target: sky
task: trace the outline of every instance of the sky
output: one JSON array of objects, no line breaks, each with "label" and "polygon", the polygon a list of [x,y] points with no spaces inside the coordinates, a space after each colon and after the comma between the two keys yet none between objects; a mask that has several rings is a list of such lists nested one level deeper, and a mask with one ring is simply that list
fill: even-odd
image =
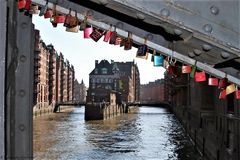
[{"label": "sky", "polygon": [[134,60],[137,64],[140,72],[140,83],[143,84],[163,78],[164,76],[163,74],[165,70],[163,67],[154,67],[151,61],[151,56],[149,56],[147,60],[139,58],[136,58],[137,49],[133,47],[131,50],[126,51],[121,47],[109,44],[103,41],[103,36],[97,43],[91,39],[83,39],[83,32],[79,31],[79,33],[70,33],[65,31],[65,27],[61,24],[58,25],[57,28],[52,27],[49,19],[44,19],[44,17],[40,17],[37,15],[33,15],[33,22],[35,25],[35,29],[40,30],[41,39],[47,44],[52,44],[58,53],[62,52],[65,59],[69,60],[70,64],[74,65],[75,73],[75,77],[80,83],[82,78],[86,86],[89,86],[89,74],[94,68],[95,64],[95,60],[101,61],[101,60],[105,59],[109,61],[113,60],[117,62],[125,62]]}]

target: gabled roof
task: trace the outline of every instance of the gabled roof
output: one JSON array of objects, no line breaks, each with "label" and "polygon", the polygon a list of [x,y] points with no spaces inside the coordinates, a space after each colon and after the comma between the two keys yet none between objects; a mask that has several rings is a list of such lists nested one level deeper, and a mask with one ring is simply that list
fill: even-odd
[{"label": "gabled roof", "polygon": [[[106,68],[107,69],[107,75],[112,75],[113,74],[112,70],[112,66],[114,65],[110,64],[107,60],[101,60],[99,64],[98,62],[95,67],[89,75],[102,75],[101,69]],[[97,68],[98,72],[96,74],[95,71]],[[105,75],[106,75],[106,74],[102,74]]]}]

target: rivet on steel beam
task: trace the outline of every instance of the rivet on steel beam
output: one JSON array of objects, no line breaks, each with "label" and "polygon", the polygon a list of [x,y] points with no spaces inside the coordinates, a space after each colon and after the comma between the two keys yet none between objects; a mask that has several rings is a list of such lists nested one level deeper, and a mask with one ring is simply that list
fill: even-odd
[{"label": "rivet on steel beam", "polygon": [[200,56],[202,52],[200,52],[202,51],[198,49],[194,49],[193,51],[195,55],[199,56],[199,54]]},{"label": "rivet on steel beam", "polygon": [[26,130],[25,129],[25,126],[22,124],[19,125],[19,130],[22,131]]},{"label": "rivet on steel beam", "polygon": [[153,39],[153,35],[151,34],[147,34],[146,38],[151,41]]},{"label": "rivet on steel beam", "polygon": [[164,8],[160,11],[160,12],[162,16],[166,17],[170,16],[170,11],[168,9]]},{"label": "rivet on steel beam", "polygon": [[106,5],[109,3],[108,0],[99,0],[99,2],[100,4],[105,6]]},{"label": "rivet on steel beam", "polygon": [[27,27],[27,23],[23,22],[21,25],[21,28],[24,29]]},{"label": "rivet on steel beam", "polygon": [[211,33],[213,30],[212,25],[208,24],[206,24],[203,26],[203,30],[206,32]]},{"label": "rivet on steel beam", "polygon": [[139,13],[136,14],[137,19],[142,20],[146,19],[145,18],[145,16],[143,14]]},{"label": "rivet on steel beam", "polygon": [[230,54],[226,52],[222,51],[221,53],[221,57],[225,59],[229,58]]},{"label": "rivet on steel beam", "polygon": [[23,62],[27,61],[26,60],[26,56],[22,55],[20,57],[20,61]]},{"label": "rivet on steel beam", "polygon": [[19,93],[19,94],[20,97],[24,97],[25,95],[25,91],[24,90],[20,90]]},{"label": "rivet on steel beam", "polygon": [[215,15],[218,15],[219,11],[219,8],[215,6],[211,6],[210,9],[211,13]]},{"label": "rivet on steel beam", "polygon": [[210,45],[206,44],[205,43],[202,47],[204,51],[210,51],[212,48]]},{"label": "rivet on steel beam", "polygon": [[174,29],[174,33],[179,36],[182,34],[182,31],[178,29]]},{"label": "rivet on steel beam", "polygon": [[196,56],[194,54],[193,52],[188,52],[188,56],[192,58]]}]

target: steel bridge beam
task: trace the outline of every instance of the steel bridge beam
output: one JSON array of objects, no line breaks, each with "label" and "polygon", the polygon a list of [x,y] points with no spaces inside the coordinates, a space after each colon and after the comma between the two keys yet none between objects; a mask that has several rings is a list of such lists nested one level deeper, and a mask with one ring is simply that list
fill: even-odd
[{"label": "steel bridge beam", "polygon": [[5,0],[1,0],[0,3],[0,44],[0,85],[0,160],[2,160],[4,159],[5,151],[5,74],[6,56],[6,39],[7,15],[7,3]]},{"label": "steel bridge beam", "polygon": [[[202,60],[198,60],[198,57],[190,58],[184,51],[180,52],[171,50],[171,47],[168,47],[170,43],[158,35],[156,35],[157,39],[150,40],[151,38],[147,41],[147,45],[152,49],[156,49],[156,51],[168,56],[171,56],[181,62],[187,64],[194,65],[197,59],[196,64],[198,68],[205,71],[211,75],[221,78],[225,77],[227,74],[228,80],[240,86],[240,80],[238,76],[234,75],[234,76],[214,68],[214,64],[210,64],[206,63],[209,56]],[[107,30],[110,28],[110,24],[120,25],[116,30],[120,36],[124,37],[128,37],[128,31],[133,29],[133,39],[134,43],[140,44],[144,44],[144,37],[150,36],[151,37],[152,33],[147,32],[142,29],[122,22],[117,19],[111,17],[107,17],[101,13],[94,11],[94,19],[88,19],[88,23],[93,26]],[[90,7],[81,6],[81,3],[73,0],[61,0],[57,5],[58,12],[65,14],[69,14],[69,7],[78,12],[78,19],[83,20],[85,15],[87,11],[93,12]],[[235,49],[231,47],[227,47],[216,42],[216,40],[211,40],[211,38],[206,38],[204,44],[204,41],[197,41],[195,40],[198,45],[204,45],[205,43],[209,44],[214,45],[221,48],[214,49],[220,52],[226,51],[231,53],[231,58],[238,57],[239,55],[239,49]],[[187,34],[186,32],[187,37],[183,37],[186,42],[188,41],[188,36],[190,36],[190,40],[193,37],[203,37],[200,33],[194,32],[194,34]],[[39,5],[45,5],[45,0],[33,0],[33,2]],[[53,2],[48,5],[52,9],[54,3],[58,2],[55,0],[50,0],[48,1]],[[144,10],[138,9],[139,13],[145,13]],[[152,19],[157,18],[151,15],[149,15]],[[125,3],[127,1],[121,1],[121,3]],[[214,56],[216,60],[218,56]],[[129,5],[128,8],[132,8]],[[123,24],[126,27],[122,27]],[[76,2],[74,3],[70,1]],[[146,13],[150,14],[149,12]],[[112,1],[107,1],[110,2]],[[138,7],[134,8],[135,9]]]}]

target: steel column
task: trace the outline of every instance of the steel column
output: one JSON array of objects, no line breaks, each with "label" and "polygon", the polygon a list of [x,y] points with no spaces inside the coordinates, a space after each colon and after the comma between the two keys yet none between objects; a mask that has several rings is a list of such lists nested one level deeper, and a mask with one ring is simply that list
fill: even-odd
[{"label": "steel column", "polygon": [[33,31],[32,19],[19,12],[16,6],[16,1],[8,1],[9,10],[8,23],[8,30],[7,35],[8,39],[7,46],[8,44],[7,55],[7,68],[6,91],[6,122],[5,159],[16,159],[25,160],[32,159],[33,155],[32,146],[32,123],[33,91],[33,41],[34,37],[32,33]]},{"label": "steel column", "polygon": [[6,19],[7,15],[7,4],[5,0],[1,0],[0,3],[0,43],[0,83],[0,160],[3,160],[4,158],[5,152],[4,148],[5,150],[5,129],[4,120],[5,114],[4,116],[5,104],[5,70],[6,46],[6,27],[7,23]]}]

